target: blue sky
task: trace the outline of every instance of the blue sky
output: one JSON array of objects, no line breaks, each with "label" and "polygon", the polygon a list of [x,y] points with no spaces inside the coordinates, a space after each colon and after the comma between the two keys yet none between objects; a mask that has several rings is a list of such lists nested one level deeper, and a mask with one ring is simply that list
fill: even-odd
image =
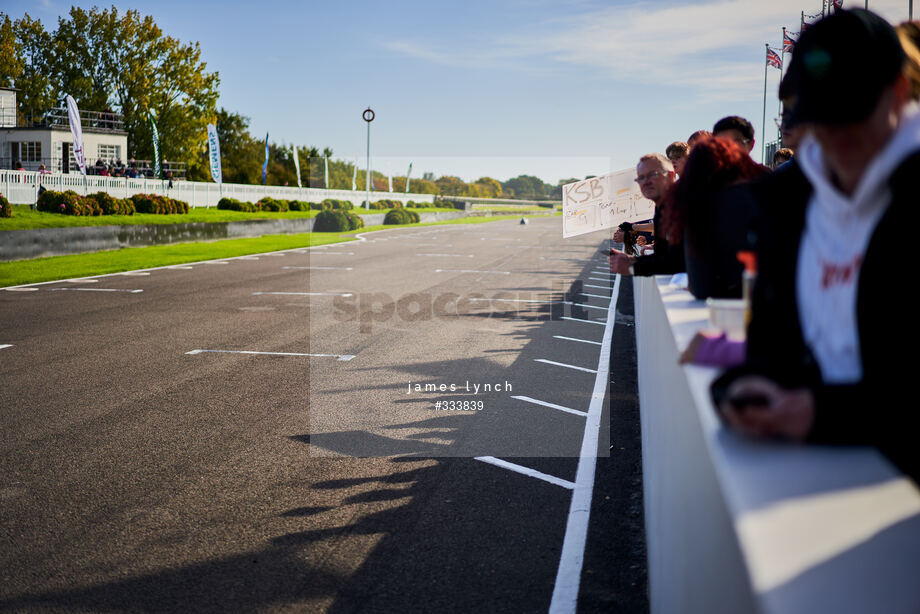
[{"label": "blue sky", "polygon": [[[360,112],[370,104],[378,116],[371,128],[372,166],[377,170],[401,175],[412,160],[414,173],[456,174],[468,181],[487,175],[503,180],[526,172],[549,182],[630,167],[640,155],[664,148],[727,115],[739,114],[753,121],[757,134],[755,156],[759,158],[763,107],[765,42],[778,48],[783,26],[798,31],[800,12],[820,13],[821,0],[703,0],[683,1],[503,0],[354,2],[231,2],[159,0],[155,3],[113,2],[120,11],[134,9],[153,16],[161,29],[184,42],[199,41],[208,69],[220,72],[221,106],[249,117],[252,132],[277,142],[333,148],[335,157],[365,161],[366,131]],[[51,29],[72,4],[51,0],[4,0],[2,10],[15,19],[27,12]],[[779,70],[769,69],[767,87],[767,140],[774,140]],[[869,0],[870,7],[895,23],[908,19],[908,0]],[[865,1],[844,0],[844,6],[863,6]]]}]

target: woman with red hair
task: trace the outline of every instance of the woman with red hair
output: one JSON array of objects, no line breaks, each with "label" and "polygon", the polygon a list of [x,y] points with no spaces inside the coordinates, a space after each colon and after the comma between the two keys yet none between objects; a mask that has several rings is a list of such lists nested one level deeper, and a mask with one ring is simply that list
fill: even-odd
[{"label": "woman with red hair", "polygon": [[684,171],[665,205],[662,223],[664,236],[678,244],[683,239],[690,291],[700,300],[708,297],[727,298],[740,298],[742,285],[742,265],[737,259],[737,252],[751,249],[749,236],[754,218],[754,207],[745,182],[766,174],[768,169],[752,160],[747,152],[731,141],[722,138],[708,137],[696,144],[689,155]]}]

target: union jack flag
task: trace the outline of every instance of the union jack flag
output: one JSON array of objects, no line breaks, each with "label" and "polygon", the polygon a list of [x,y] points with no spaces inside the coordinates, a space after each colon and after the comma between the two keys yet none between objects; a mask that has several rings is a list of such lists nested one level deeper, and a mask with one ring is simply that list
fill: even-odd
[{"label": "union jack flag", "polygon": [[821,13],[816,14],[812,15],[806,15],[802,13],[801,25],[800,32],[803,32],[817,20],[821,18]]},{"label": "union jack flag", "polygon": [[782,49],[783,53],[792,53],[796,40],[783,28],[783,44]]},{"label": "union jack flag", "polygon": [[778,53],[774,50],[768,47],[767,46],[766,53],[766,61],[768,66],[772,66],[781,70],[782,70],[782,59]]},{"label": "union jack flag", "polygon": [[831,0],[831,4],[834,11],[843,9],[843,0]]}]

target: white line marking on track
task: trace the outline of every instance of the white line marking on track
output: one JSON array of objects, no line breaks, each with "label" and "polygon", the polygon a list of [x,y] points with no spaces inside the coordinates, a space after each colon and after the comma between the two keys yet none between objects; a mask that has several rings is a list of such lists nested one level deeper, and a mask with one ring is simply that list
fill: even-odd
[{"label": "white line marking on track", "polygon": [[471,254],[458,254],[436,253],[417,253],[416,256],[419,257],[461,257],[472,258],[475,256]]},{"label": "white line marking on track", "polygon": [[0,349],[4,349],[6,348],[13,347],[13,344],[0,344]]},{"label": "white line marking on track", "polygon": [[591,373],[597,373],[596,369],[590,369],[553,361],[545,359],[534,359],[534,361],[552,365]]},{"label": "white line marking on track", "polygon": [[603,286],[587,284],[584,284],[583,287],[594,288],[611,290],[611,286]]},{"label": "white line marking on track", "polygon": [[525,396],[512,396],[512,398],[539,405],[582,416],[587,416],[587,412],[581,411],[555,404],[542,401]]},{"label": "white line marking on track", "polygon": [[600,298],[609,299],[612,298],[608,295],[600,295],[585,293],[578,293],[582,296],[588,296],[586,297]]},{"label": "white line marking on track", "polygon": [[588,320],[570,317],[566,316],[562,316],[561,320],[566,320],[579,322],[586,323],[599,324],[599,322]]},{"label": "white line marking on track", "polygon": [[602,346],[602,343],[594,341],[575,338],[565,336],[555,335],[552,337],[559,339],[572,341]]},{"label": "white line marking on track", "polygon": [[38,291],[40,288],[32,287],[12,287],[8,288],[3,288],[7,291],[16,292],[29,292]]},{"label": "white line marking on track", "polygon": [[541,300],[519,299],[509,299],[499,298],[469,298],[468,300],[471,302],[488,302],[492,301],[509,302],[528,303],[551,304],[555,302],[550,300]]},{"label": "white line marking on track", "polygon": [[591,272],[591,274],[600,275],[606,275],[610,277],[614,277],[618,274],[611,273],[610,274],[609,269],[605,270],[601,269],[597,269]]},{"label": "white line marking on track", "polygon": [[190,266],[174,265],[175,266],[170,266],[166,268],[173,269],[191,270],[195,267]]},{"label": "white line marking on track", "polygon": [[122,275],[127,276],[148,276],[152,273],[144,271],[133,272],[135,271],[128,271],[130,272],[126,272],[122,273]]},{"label": "white line marking on track", "polygon": [[344,270],[349,271],[353,270],[353,267],[320,266],[283,266],[282,269],[289,270]]},{"label": "white line marking on track", "polygon": [[590,309],[594,309],[607,310],[607,307],[602,307],[589,305],[585,304],[568,301],[564,301],[565,304],[582,307]]},{"label": "white line marking on track", "polygon": [[251,293],[254,295],[279,295],[302,296],[336,296],[349,297],[354,295],[351,293],[319,292],[268,292],[259,291]]},{"label": "white line marking on track", "polygon": [[[610,356],[617,300],[611,300],[604,332],[603,343],[598,360],[597,374],[588,413],[576,474],[575,485],[569,511],[561,556],[549,610],[550,614],[573,614],[577,608],[577,601],[585,551],[597,461],[598,441],[604,400],[608,385]],[[621,278],[617,277],[613,292],[614,297],[618,296]]]},{"label": "white line marking on track", "polygon": [[79,279],[74,279],[64,280],[66,284],[67,283],[98,283],[99,279],[85,279],[77,278]]},{"label": "white line marking on track", "polygon": [[610,278],[594,277],[588,277],[588,280],[604,281],[608,281],[612,280]]},{"label": "white line marking on track", "polygon": [[323,354],[303,353],[269,352],[261,351],[227,350],[218,350],[196,349],[185,353],[188,355],[197,355],[203,353],[229,353],[236,354],[259,355],[293,356],[298,357],[335,357],[339,361],[349,361],[356,357],[352,355]]},{"label": "white line marking on track", "polygon": [[499,274],[510,275],[510,272],[502,271],[494,271],[474,270],[452,269],[437,269],[433,272],[439,273],[444,272],[473,273],[488,274]]},{"label": "white line marking on track", "polygon": [[[141,269],[138,271],[153,271],[167,269],[191,269],[193,265],[203,264],[210,261],[199,261],[184,264],[187,266],[174,265],[170,265]],[[61,283],[66,283],[66,280],[52,280],[44,282],[37,282],[29,284],[24,284],[17,286],[4,287],[0,289],[12,291],[19,288],[23,288],[33,286],[38,286]],[[119,273],[100,274],[93,276],[100,278],[123,275],[120,271]],[[239,257],[218,259],[216,260],[233,260]],[[303,249],[301,248],[293,248],[290,250],[282,250],[285,251],[294,251],[294,249]]]},{"label": "white line marking on track", "polygon": [[512,463],[491,456],[475,457],[476,461],[477,460],[525,475],[545,481],[552,484],[566,488],[570,490],[575,488],[575,483],[554,476],[543,473],[533,469]]},{"label": "white line marking on track", "polygon": [[342,252],[322,251],[317,252],[311,252],[310,256],[323,255],[355,255],[355,252]]},{"label": "white line marking on track", "polygon": [[49,291],[74,291],[97,292],[116,292],[139,293],[144,291],[141,289],[119,289],[97,288],[81,288],[62,287],[60,288],[48,288]]},{"label": "white line marking on track", "polygon": [[272,257],[282,257],[286,255],[282,253],[267,253],[262,255]]},{"label": "white line marking on track", "polygon": [[210,265],[225,265],[229,263],[226,261],[208,261],[203,264]]}]

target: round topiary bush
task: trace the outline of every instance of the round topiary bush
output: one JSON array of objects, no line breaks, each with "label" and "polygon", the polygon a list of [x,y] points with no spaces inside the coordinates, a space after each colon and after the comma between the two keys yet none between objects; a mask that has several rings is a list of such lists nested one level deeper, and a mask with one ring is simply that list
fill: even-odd
[{"label": "round topiary bush", "polygon": [[418,213],[404,208],[397,208],[389,211],[384,218],[384,225],[392,225],[418,223],[420,220]]},{"label": "round topiary bush", "polygon": [[7,199],[0,193],[0,217],[8,218],[12,217],[12,207]]},{"label": "round topiary bush", "polygon": [[339,232],[351,230],[348,216],[343,211],[332,209],[325,209],[318,213],[315,219],[313,231],[318,232]]},{"label": "round topiary bush", "polygon": [[362,217],[355,212],[350,210],[342,212],[347,218],[349,222],[349,230],[354,230],[366,227],[365,226],[365,223]]}]

